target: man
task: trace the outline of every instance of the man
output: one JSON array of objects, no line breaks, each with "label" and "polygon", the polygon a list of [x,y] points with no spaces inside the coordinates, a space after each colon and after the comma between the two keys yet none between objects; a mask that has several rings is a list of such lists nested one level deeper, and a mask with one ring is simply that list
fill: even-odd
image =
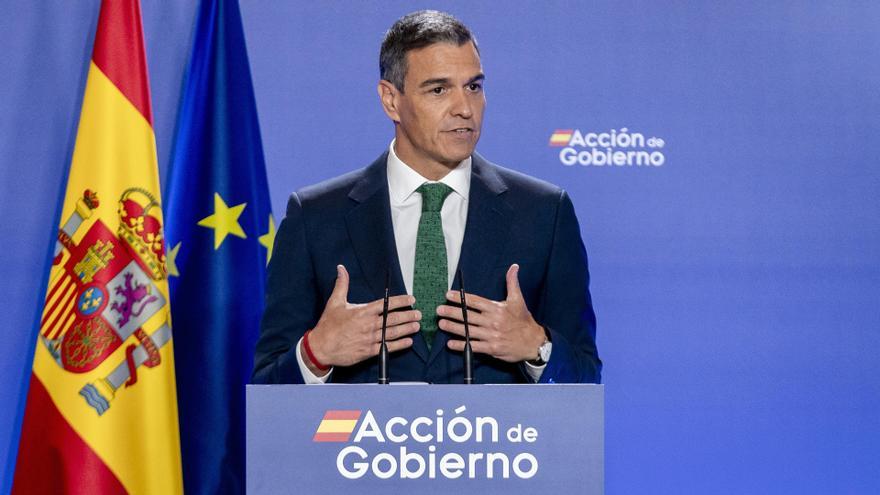
[{"label": "man", "polygon": [[460,268],[465,284],[476,383],[599,382],[601,366],[595,344],[595,319],[590,298],[586,255],[571,200],[560,188],[491,164],[474,152],[480,133],[485,100],[480,56],[475,39],[465,25],[449,14],[423,10],[400,18],[389,30],[381,47],[378,92],[384,111],[394,123],[395,138],[387,151],[368,167],[292,194],[286,216],[278,231],[269,270],[267,302],[255,359],[254,383],[376,382],[385,285],[391,290],[387,323],[390,380],[462,384],[464,336],[459,294],[456,267]]}]

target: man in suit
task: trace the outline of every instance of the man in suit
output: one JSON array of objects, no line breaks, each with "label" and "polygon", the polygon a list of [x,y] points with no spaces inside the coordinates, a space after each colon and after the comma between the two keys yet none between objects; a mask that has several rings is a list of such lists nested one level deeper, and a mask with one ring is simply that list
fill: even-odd
[{"label": "man in suit", "polygon": [[368,167],[294,193],[289,200],[287,214],[278,231],[269,270],[267,301],[255,358],[254,383],[376,382],[385,286],[390,288],[387,340],[390,353],[388,368],[391,381],[462,383],[464,330],[456,266],[466,281],[469,329],[474,353],[474,383],[599,382],[601,367],[595,344],[595,319],[590,297],[586,254],[572,203],[563,189],[490,163],[473,151],[480,136],[484,106],[483,75],[477,43],[467,27],[449,14],[423,10],[400,18],[389,30],[381,47],[378,92],[383,109],[395,125],[395,137],[387,151]]}]

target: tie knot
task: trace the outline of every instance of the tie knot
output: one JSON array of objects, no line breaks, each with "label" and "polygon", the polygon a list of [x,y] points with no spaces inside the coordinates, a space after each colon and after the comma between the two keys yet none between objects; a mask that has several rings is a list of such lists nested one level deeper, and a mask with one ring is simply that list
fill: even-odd
[{"label": "tie knot", "polygon": [[437,182],[439,183],[426,183],[421,185],[417,190],[422,195],[422,211],[439,212],[446,198],[453,189],[445,184]]}]

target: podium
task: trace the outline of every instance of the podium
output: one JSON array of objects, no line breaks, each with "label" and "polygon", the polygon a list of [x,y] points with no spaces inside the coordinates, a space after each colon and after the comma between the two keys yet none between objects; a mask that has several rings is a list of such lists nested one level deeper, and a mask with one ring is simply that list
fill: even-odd
[{"label": "podium", "polygon": [[329,384],[325,385],[247,385],[247,491],[254,494],[297,493],[322,494],[422,493],[453,494],[468,493],[513,495],[519,493],[602,494],[604,485],[604,390],[602,385],[428,385],[422,384],[362,385]]}]

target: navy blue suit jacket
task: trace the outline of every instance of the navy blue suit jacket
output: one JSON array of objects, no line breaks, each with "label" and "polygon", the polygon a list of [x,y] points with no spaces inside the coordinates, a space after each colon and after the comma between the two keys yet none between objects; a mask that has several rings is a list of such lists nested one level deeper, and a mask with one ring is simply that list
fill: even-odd
[{"label": "navy blue suit jacket", "polygon": [[[586,253],[572,203],[561,188],[490,163],[474,152],[466,227],[459,261],[468,292],[494,300],[506,299],[505,273],[512,263],[520,264],[519,281],[527,305],[536,321],[550,330],[553,346],[551,357],[539,382],[600,382],[601,365],[595,343],[595,318],[590,296]],[[337,264],[343,264],[350,273],[349,302],[364,303],[383,298],[386,267],[391,271],[391,295],[406,294],[397,255],[391,217],[386,171],[387,152],[368,167],[291,194],[286,215],[278,230],[269,269],[266,305],[256,350],[254,383],[303,383],[295,354],[297,341],[316,324],[333,289]],[[391,354],[388,367],[391,381],[423,381],[433,383],[461,383],[463,379],[463,355],[448,349],[445,341],[455,337],[439,330],[430,351],[419,333],[415,335],[412,348]],[[482,354],[474,354],[474,378],[476,383],[530,383],[522,363],[507,363]],[[377,360],[369,359],[353,366],[334,368],[332,382],[376,382]]]}]

